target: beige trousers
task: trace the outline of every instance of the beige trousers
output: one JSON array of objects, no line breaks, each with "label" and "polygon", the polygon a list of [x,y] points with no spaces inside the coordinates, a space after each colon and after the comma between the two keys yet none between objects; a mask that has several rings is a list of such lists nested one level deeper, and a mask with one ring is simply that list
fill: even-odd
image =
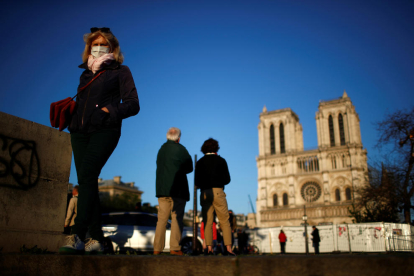
[{"label": "beige trousers", "polygon": [[158,251],[162,252],[164,250],[165,244],[166,226],[171,213],[171,227],[170,246],[170,250],[178,251],[181,250],[180,242],[182,237],[183,225],[183,219],[185,206],[186,202],[184,199],[168,197],[158,197],[159,208],[158,213],[158,218],[154,240],[154,251]]},{"label": "beige trousers", "polygon": [[213,238],[212,227],[214,216],[214,211],[215,211],[220,223],[220,226],[223,232],[224,245],[232,245],[231,229],[229,219],[228,205],[227,204],[226,195],[222,188],[213,188],[201,191],[200,201],[202,208],[202,214],[204,223],[204,227],[205,241],[207,246],[213,246]]}]

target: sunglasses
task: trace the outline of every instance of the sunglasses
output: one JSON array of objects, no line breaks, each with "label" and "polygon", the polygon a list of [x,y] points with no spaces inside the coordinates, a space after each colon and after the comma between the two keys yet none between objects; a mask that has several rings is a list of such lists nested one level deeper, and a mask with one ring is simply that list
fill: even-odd
[{"label": "sunglasses", "polygon": [[89,30],[91,30],[91,34],[92,33],[99,31],[103,32],[104,33],[108,33],[112,32],[109,30],[111,29],[106,27],[100,28],[94,27]]}]

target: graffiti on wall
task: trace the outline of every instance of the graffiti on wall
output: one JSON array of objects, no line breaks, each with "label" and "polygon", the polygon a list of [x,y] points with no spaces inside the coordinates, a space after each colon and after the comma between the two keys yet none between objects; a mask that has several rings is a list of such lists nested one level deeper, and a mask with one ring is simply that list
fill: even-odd
[{"label": "graffiti on wall", "polygon": [[23,140],[10,137],[0,134],[0,186],[18,189],[28,190],[33,187],[38,183],[40,175],[40,167],[39,158],[36,149],[36,142]]}]

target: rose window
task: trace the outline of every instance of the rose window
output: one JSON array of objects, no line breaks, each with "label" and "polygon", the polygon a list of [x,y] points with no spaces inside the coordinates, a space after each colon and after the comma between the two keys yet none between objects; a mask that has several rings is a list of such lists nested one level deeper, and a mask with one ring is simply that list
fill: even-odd
[{"label": "rose window", "polygon": [[302,198],[307,202],[313,202],[317,200],[318,200],[321,195],[321,187],[315,182],[307,182],[302,186],[301,191]]}]

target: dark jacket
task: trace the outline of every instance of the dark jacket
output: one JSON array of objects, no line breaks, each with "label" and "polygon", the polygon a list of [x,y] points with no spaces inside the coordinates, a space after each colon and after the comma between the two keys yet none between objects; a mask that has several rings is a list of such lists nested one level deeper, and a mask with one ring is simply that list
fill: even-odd
[{"label": "dark jacket", "polygon": [[319,243],[320,241],[319,231],[316,227],[312,232],[311,235],[313,236],[312,241],[314,243]]},{"label": "dark jacket", "polygon": [[[102,69],[106,71],[96,79],[85,89],[80,93],[76,99],[77,105],[77,109],[68,128],[70,132],[90,133],[96,130],[107,128],[121,129],[122,119],[135,115],[139,112],[140,108],[137,92],[131,73],[128,67],[114,61]],[[78,93],[80,88],[86,85],[99,71],[94,74],[88,67],[86,62],[78,67],[85,69],[80,78],[80,83],[78,87]],[[109,111],[109,113],[104,112],[101,108],[106,107]]]},{"label": "dark jacket", "polygon": [[180,144],[170,140],[162,145],[158,153],[157,158],[156,183],[156,197],[177,197],[189,201],[189,188],[186,174],[187,174],[193,171],[193,163],[191,157],[185,147]]},{"label": "dark jacket", "polygon": [[196,163],[195,180],[195,185],[202,190],[214,188],[224,188],[224,185],[230,183],[230,176],[227,164],[224,158],[214,154],[204,156]]}]

